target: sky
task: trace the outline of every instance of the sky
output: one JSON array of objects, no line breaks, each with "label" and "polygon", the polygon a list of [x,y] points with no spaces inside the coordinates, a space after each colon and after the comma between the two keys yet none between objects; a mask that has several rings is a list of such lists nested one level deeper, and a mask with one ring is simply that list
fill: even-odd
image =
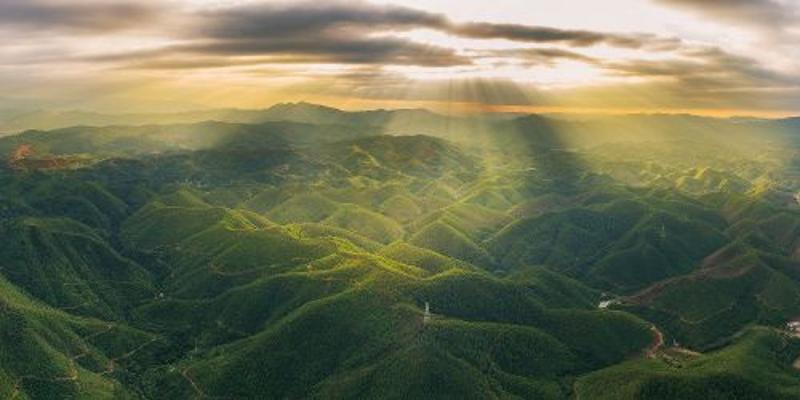
[{"label": "sky", "polygon": [[423,107],[448,112],[499,111],[607,113],[658,112],[728,116],[733,115],[781,116],[800,115],[800,0],[781,0],[331,0],[0,0],[0,106],[0,110],[48,109],[111,112],[165,112],[213,108],[263,108],[279,102],[307,101],[346,109]]}]

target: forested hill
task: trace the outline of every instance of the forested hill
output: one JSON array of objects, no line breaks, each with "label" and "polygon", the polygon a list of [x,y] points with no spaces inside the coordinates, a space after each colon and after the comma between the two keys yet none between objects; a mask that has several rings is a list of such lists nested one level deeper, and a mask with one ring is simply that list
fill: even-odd
[{"label": "forested hill", "polygon": [[786,324],[800,318],[800,135],[793,120],[722,120],[685,116],[646,115],[584,119],[502,114],[454,118],[419,110],[350,112],[306,104],[287,104],[256,112],[236,110],[167,116],[58,115],[33,127],[24,117],[13,122],[27,131],[0,139],[0,304],[0,397],[20,399],[109,399],[216,398],[247,399],[454,398],[475,399],[791,399],[800,398],[800,342]]}]

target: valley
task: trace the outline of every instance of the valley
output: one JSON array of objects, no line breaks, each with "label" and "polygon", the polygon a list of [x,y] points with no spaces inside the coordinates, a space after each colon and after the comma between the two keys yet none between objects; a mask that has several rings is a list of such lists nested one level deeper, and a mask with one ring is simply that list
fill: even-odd
[{"label": "valley", "polygon": [[800,340],[785,327],[800,314],[800,141],[793,120],[739,120],[673,115],[632,115],[586,119],[535,115],[445,116],[422,110],[343,111],[302,102],[256,111],[174,116],[175,121],[154,125],[148,116],[129,116],[112,126],[113,116],[71,116],[66,125],[0,136],[0,153],[7,155],[0,177],[0,397],[19,399],[77,398],[86,399],[370,399],[445,398],[476,399],[792,399],[800,397],[800,375],[793,365],[800,355]]}]

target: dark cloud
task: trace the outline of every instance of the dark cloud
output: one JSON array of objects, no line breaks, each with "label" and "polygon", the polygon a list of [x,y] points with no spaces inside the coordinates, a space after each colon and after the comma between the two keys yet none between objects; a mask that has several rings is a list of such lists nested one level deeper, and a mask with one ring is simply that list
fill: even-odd
[{"label": "dark cloud", "polygon": [[[461,37],[476,39],[503,39],[522,42],[541,43],[557,43],[575,46],[588,46],[599,44],[629,48],[671,48],[681,44],[675,39],[666,39],[644,34],[624,35],[509,24],[471,23],[455,23],[443,15],[400,6],[383,6],[360,2],[301,2],[256,4],[203,12],[196,16],[195,23],[182,34],[188,43],[166,48],[154,55],[156,60],[141,62],[142,54],[132,55],[138,65],[153,66],[164,65],[168,67],[180,66],[181,62],[158,60],[165,55],[173,57],[184,53],[195,57],[228,57],[222,66],[226,66],[238,57],[273,57],[275,62],[288,62],[438,66],[471,65],[470,58],[449,48],[418,43],[391,35],[395,32],[421,28],[430,29]],[[534,58],[554,60],[558,58],[587,59],[564,51],[560,54],[553,50],[533,50],[525,54],[518,54],[531,62]],[[184,63],[189,69],[205,63]]]},{"label": "dark cloud", "polygon": [[152,22],[157,18],[158,14],[154,8],[131,2],[100,2],[94,1],[76,2],[36,0],[1,0],[0,5],[0,27],[24,28],[47,31],[54,30],[63,30],[84,33],[101,33],[133,28]]},{"label": "dark cloud", "polygon": [[521,42],[544,43],[560,43],[575,46],[589,46],[599,44],[628,48],[675,47],[681,43],[677,38],[663,38],[646,34],[634,34],[626,35],[580,30],[567,30],[548,27],[513,24],[500,24],[479,22],[459,23],[453,22],[443,15],[400,6],[381,6],[360,2],[324,4],[303,2],[291,4],[263,4],[220,10],[203,14],[201,33],[217,39],[262,38],[269,39],[282,35],[313,35],[320,32],[343,31],[371,32],[390,30],[407,30],[417,28],[433,29],[456,36],[475,39],[502,39]]},{"label": "dark cloud", "polygon": [[470,23],[454,25],[448,29],[449,32],[459,36],[484,39],[495,39],[499,38],[517,41],[550,43],[548,42],[564,42],[579,46],[585,46],[597,44],[608,40],[608,36],[601,33],[576,30],[566,30],[544,27],[538,27],[514,24]]},{"label": "dark cloud", "polygon": [[[396,33],[413,29],[430,29],[456,36],[474,39],[502,39],[520,42],[557,44],[582,47],[602,44],[618,47],[662,50],[675,48],[681,44],[678,40],[643,34],[627,35],[512,24],[498,24],[478,22],[457,23],[440,14],[401,6],[379,5],[363,2],[302,1],[259,3],[213,9],[186,15],[185,11],[162,6],[159,14],[167,14],[173,24],[163,33],[180,43],[149,51],[139,51],[102,57],[91,57],[90,61],[126,62],[131,67],[176,69],[183,68],[222,67],[253,63],[252,58],[271,58],[270,62],[409,65],[440,67],[472,64],[470,58],[450,48],[420,43],[399,37]],[[0,0],[0,24],[102,33],[112,30],[148,25],[156,14],[152,9],[141,5],[120,2],[70,3],[51,0]],[[566,54],[524,54],[530,63],[535,58],[545,59],[568,58]],[[224,58],[213,62],[212,57]]]},{"label": "dark cloud", "polygon": [[[602,43],[613,46],[631,48],[675,47],[680,43],[675,39],[665,39],[647,35],[620,35],[595,32],[519,25],[479,23],[455,23],[442,15],[400,6],[382,6],[360,2],[314,3],[313,2],[259,4],[209,11],[200,14],[193,28],[184,33],[194,41],[190,44],[172,47],[167,51],[174,52],[232,57],[241,56],[280,56],[279,62],[322,62],[352,64],[380,64],[438,66],[466,65],[471,63],[467,57],[446,48],[422,44],[386,35],[394,32],[420,28],[431,29],[457,36],[475,39],[503,39],[523,42],[558,43],[576,46],[589,46]],[[555,59],[556,54],[538,54]]]},{"label": "dark cloud", "polygon": [[247,56],[263,56],[267,55],[282,56],[285,62],[303,61],[308,62],[352,64],[389,64],[400,65],[445,66],[462,65],[471,63],[470,59],[457,55],[453,49],[417,43],[404,39],[389,37],[363,39],[348,35],[338,36],[320,36],[280,37],[272,39],[245,39],[221,41],[211,41],[206,43],[177,46],[170,49],[174,51],[203,54]]},{"label": "dark cloud", "polygon": [[258,64],[312,64],[317,63],[340,64],[411,65],[431,67],[440,67],[472,64],[472,60],[468,57],[460,55],[453,49],[419,43],[395,37],[387,37],[364,39],[353,36],[322,36],[288,36],[269,39],[207,40],[166,47],[154,50],[95,56],[84,58],[84,61],[121,63],[128,68],[155,69],[186,69],[227,67]]},{"label": "dark cloud", "polygon": [[[94,61],[128,62],[131,67],[172,69],[183,68],[222,67],[252,64],[258,59],[265,63],[314,63],[411,65],[435,67],[471,64],[471,60],[449,48],[419,43],[391,35],[392,31],[403,30],[423,26],[439,26],[446,23],[444,17],[404,7],[371,5],[364,3],[323,3],[269,3],[219,9],[200,13],[179,35],[184,43],[150,51],[95,57]],[[224,58],[216,63],[211,57]],[[192,61],[185,62],[180,59],[189,57]]]},{"label": "dark cloud", "polygon": [[549,43],[561,43],[580,47],[604,44],[616,47],[631,48],[648,48],[657,47],[661,49],[674,48],[680,45],[680,40],[671,38],[660,38],[653,35],[639,34],[623,35],[581,30],[566,30],[547,27],[512,24],[471,23],[451,24],[444,29],[449,33],[459,36],[477,39],[503,39],[522,42]]},{"label": "dark cloud", "polygon": [[302,2],[293,4],[287,3],[259,4],[218,10],[201,14],[199,31],[206,36],[220,39],[261,38],[270,39],[280,35],[291,35],[312,36],[319,32],[337,28],[344,29],[356,29],[374,31],[390,29],[407,29],[419,27],[437,28],[446,25],[447,21],[444,16],[410,8],[395,6],[381,6],[358,2],[322,4],[318,2]]}]

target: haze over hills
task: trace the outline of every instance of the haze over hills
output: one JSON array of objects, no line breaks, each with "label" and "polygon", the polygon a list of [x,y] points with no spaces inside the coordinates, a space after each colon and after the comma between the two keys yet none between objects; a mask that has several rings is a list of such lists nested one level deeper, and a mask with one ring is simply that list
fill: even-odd
[{"label": "haze over hills", "polygon": [[12,113],[0,118],[0,132],[16,132],[26,130],[49,130],[74,126],[142,125],[167,124],[182,124],[209,121],[215,121],[235,123],[260,123],[272,121],[310,122],[324,124],[338,124],[357,123],[374,126],[383,125],[390,119],[421,117],[436,118],[435,114],[422,109],[394,110],[374,110],[348,113],[335,108],[303,102],[297,103],[280,103],[265,109],[215,109],[169,113],[103,114],[105,113],[77,111],[33,111]]},{"label": "haze over hills", "polygon": [[275,106],[252,121],[189,122],[32,130],[0,138],[0,152],[8,155],[0,174],[0,260],[3,290],[0,392],[10,398],[464,398],[619,399],[798,398],[800,375],[793,365],[800,356],[800,342],[786,324],[800,317],[800,138],[787,121],[739,120],[660,115],[605,117],[591,124],[541,116],[445,117],[423,111],[347,112],[305,104]]},{"label": "haze over hills", "polygon": [[800,400],[800,0],[602,0],[525,1],[391,0],[0,0],[0,400],[211,400],[454,400]]},{"label": "haze over hills", "polygon": [[[525,113],[512,112],[504,113],[472,113],[449,115],[429,111],[425,109],[378,109],[348,112],[327,106],[305,102],[279,103],[264,109],[213,109],[167,113],[104,113],[81,111],[54,111],[38,110],[0,114],[0,132],[7,134],[16,133],[26,130],[50,130],[78,126],[91,126],[95,127],[179,124],[186,124],[210,121],[253,124],[275,121],[301,122],[319,124],[353,124],[373,126],[389,126],[401,128],[409,124],[444,124],[462,120],[483,121],[488,120],[505,120],[524,117]],[[618,124],[625,120],[618,117],[598,114],[556,113],[548,115],[555,120],[581,121],[585,124]],[[728,117],[728,121],[749,125],[764,125],[791,128],[800,123],[800,117],[772,119]],[[682,120],[691,119],[713,123],[720,118],[694,116],[689,114],[629,113],[629,118],[639,123],[649,118]]]}]

